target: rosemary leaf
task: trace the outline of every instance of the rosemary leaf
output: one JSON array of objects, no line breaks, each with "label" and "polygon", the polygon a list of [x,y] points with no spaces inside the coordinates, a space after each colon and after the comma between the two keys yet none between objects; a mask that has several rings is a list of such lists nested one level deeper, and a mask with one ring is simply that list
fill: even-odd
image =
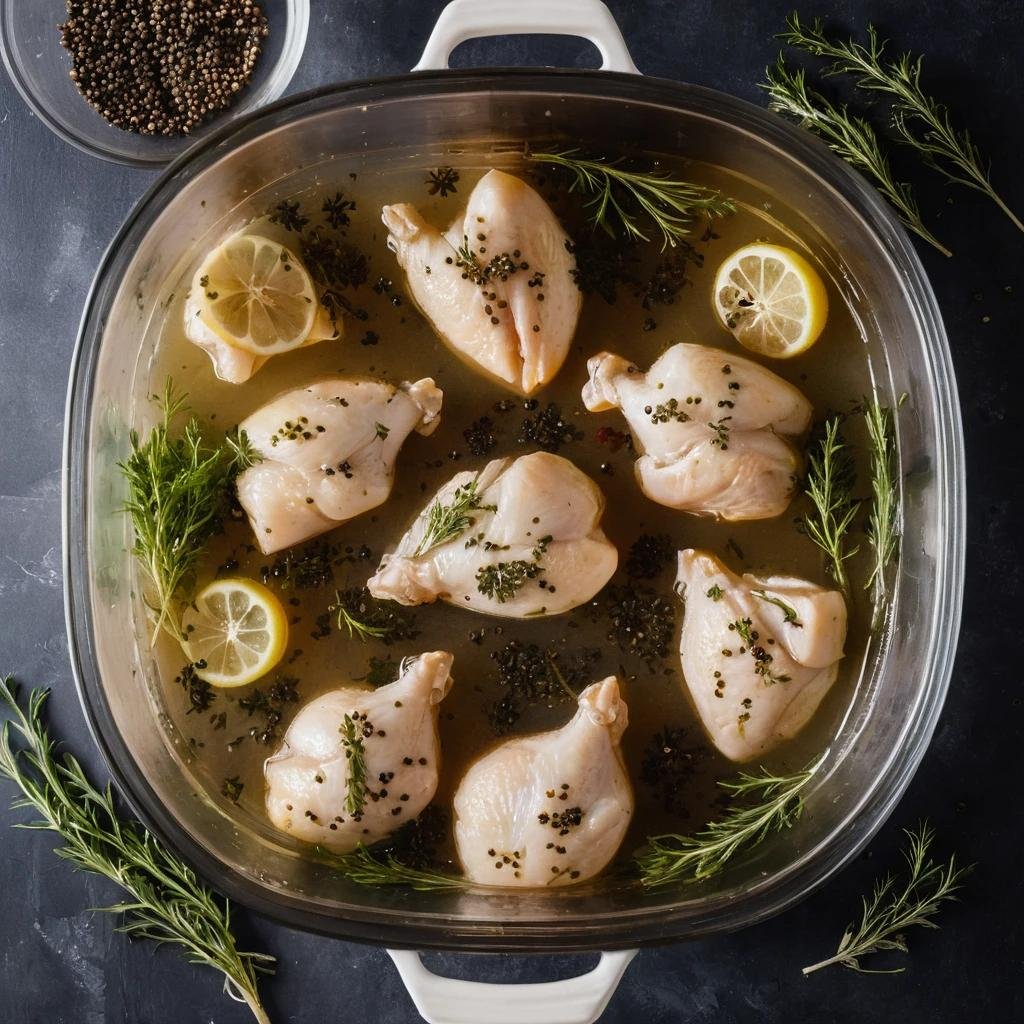
[{"label": "rosemary leaf", "polygon": [[823,435],[810,454],[805,490],[813,506],[812,513],[803,517],[806,533],[826,556],[830,573],[845,594],[850,588],[844,563],[860,549],[846,550],[846,535],[860,507],[860,502],[853,499],[852,495],[855,482],[855,469],[852,456],[841,434],[842,417],[836,415],[826,420]]},{"label": "rosemary leaf", "polygon": [[895,179],[888,160],[874,129],[866,120],[850,113],[846,105],[836,104],[807,85],[803,69],[789,70],[780,54],[775,65],[766,70],[766,84],[762,86],[768,92],[770,108],[797,120],[800,126],[822,139],[829,148],[852,166],[863,173],[895,209],[904,225],[947,257],[952,254],[925,226],[910,186]]},{"label": "rosemary leaf", "polygon": [[864,589],[873,589],[873,628],[877,626],[883,613],[886,597],[886,569],[898,551],[900,530],[900,500],[897,473],[897,453],[892,410],[881,406],[876,398],[863,400],[862,408],[870,440],[872,503],[867,525],[867,535],[874,554],[874,564]]},{"label": "rosemary leaf", "polygon": [[133,938],[144,938],[178,947],[190,962],[214,968],[224,974],[226,994],[245,1002],[259,1024],[270,1024],[257,990],[259,974],[272,973],[275,960],[271,955],[239,950],[231,929],[229,904],[222,904],[186,864],[137,823],[120,818],[110,787],[100,791],[88,780],[76,759],[68,753],[60,755],[42,719],[49,691],[33,688],[23,708],[12,678],[0,678],[0,699],[12,716],[0,732],[0,774],[16,785],[23,796],[14,805],[33,808],[40,818],[22,827],[56,832],[64,842],[55,852],[77,868],[106,877],[127,892],[127,899],[103,910],[126,915],[119,929]]},{"label": "rosemary leaf", "polygon": [[910,874],[901,888],[891,874],[875,884],[871,898],[862,899],[862,915],[859,925],[852,924],[846,929],[835,955],[803,969],[805,975],[838,964],[862,973],[903,973],[904,967],[882,970],[863,968],[860,963],[861,957],[884,951],[908,952],[904,931],[913,926],[937,928],[934,918],[943,903],[954,899],[972,865],[959,868],[953,855],[946,864],[936,864],[929,856],[929,850],[934,838],[934,830],[924,822],[914,830],[904,830],[910,845],[904,852]]},{"label": "rosemary leaf", "polygon": [[414,552],[414,557],[418,557],[462,535],[475,521],[470,513],[477,511],[496,511],[496,506],[481,506],[478,491],[478,481],[475,479],[455,489],[450,504],[445,505],[439,499],[432,503],[426,513],[426,523],[423,535]]},{"label": "rosemary leaf", "polygon": [[693,836],[669,834],[649,838],[645,850],[636,855],[643,886],[651,888],[678,882],[701,881],[721,871],[734,856],[757,845],[773,833],[792,827],[801,816],[803,805],[802,792],[814,775],[817,764],[790,776],[777,776],[762,767],[757,775],[741,771],[734,781],[717,783],[734,797],[755,799],[756,803],[733,804],[721,820],[707,823],[702,831]]},{"label": "rosemary leaf", "polygon": [[782,610],[784,615],[784,622],[792,625],[797,628],[802,628],[803,623],[799,621],[798,614],[794,608],[780,598],[770,595],[763,590],[750,590],[751,595],[767,603],[774,605]]},{"label": "rosemary leaf", "polygon": [[364,744],[360,729],[354,717],[346,713],[340,731],[347,764],[346,812],[351,816],[357,816],[361,814],[368,798],[366,782],[367,772]]},{"label": "rosemary leaf", "polygon": [[779,38],[816,56],[834,61],[825,73],[858,75],[858,86],[885,95],[892,99],[892,123],[902,142],[917,152],[926,163],[950,181],[978,191],[992,200],[1020,231],[1024,231],[1024,222],[1010,209],[991,184],[988,165],[966,130],[957,129],[953,124],[947,107],[925,93],[920,82],[922,58],[905,53],[893,60],[885,56],[886,41],[880,39],[874,26],[868,25],[868,45],[853,41],[833,42],[826,36],[820,18],[805,27],[795,12],[787,19],[787,29]]},{"label": "rosemary leaf", "polygon": [[570,190],[591,198],[586,204],[593,226],[616,238],[621,230],[626,239],[648,241],[650,228],[641,225],[641,221],[649,222],[662,236],[662,249],[673,247],[690,236],[698,221],[735,212],[735,203],[715,190],[689,182],[675,180],[655,171],[637,172],[624,169],[615,161],[585,159],[575,150],[544,153],[526,152],[526,160],[563,168],[571,177]]},{"label": "rosemary leaf", "polygon": [[398,861],[393,854],[376,854],[373,849],[360,844],[355,850],[343,855],[337,855],[321,850],[321,855],[330,863],[341,871],[352,881],[360,885],[379,886],[403,885],[417,891],[433,891],[466,888],[471,884],[467,879],[457,876],[415,869]]}]

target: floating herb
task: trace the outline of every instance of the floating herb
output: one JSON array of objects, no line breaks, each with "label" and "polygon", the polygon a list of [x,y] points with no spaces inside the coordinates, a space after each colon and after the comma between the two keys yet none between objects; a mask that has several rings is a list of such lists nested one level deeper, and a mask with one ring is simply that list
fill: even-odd
[{"label": "floating herb", "polygon": [[357,637],[364,642],[373,639],[380,640],[386,645],[396,642],[414,638],[419,635],[413,616],[393,602],[379,600],[373,597],[365,587],[356,587],[336,592],[334,603],[328,609],[335,617],[338,629],[346,628],[350,637]]},{"label": "floating herb", "polygon": [[886,42],[880,39],[874,26],[868,25],[868,45],[853,42],[833,42],[826,37],[820,19],[815,19],[806,29],[795,12],[787,19],[787,29],[779,38],[812,54],[834,61],[826,73],[831,75],[847,73],[858,77],[858,86],[885,95],[892,100],[892,124],[901,141],[917,152],[925,162],[952,183],[961,184],[990,198],[1020,231],[1024,231],[1024,224],[1002,199],[991,184],[988,165],[966,130],[958,130],[953,125],[947,107],[925,93],[920,82],[923,58],[904,53],[892,61],[884,53]]},{"label": "floating herb", "polygon": [[655,734],[645,750],[641,764],[641,779],[651,790],[664,811],[678,817],[689,818],[688,802],[693,794],[693,777],[708,752],[698,743],[689,743],[686,730],[681,727],[666,727]]},{"label": "floating herb", "polygon": [[300,213],[300,203],[296,200],[285,199],[275,205],[269,217],[270,222],[280,224],[284,229],[290,232],[301,232],[309,222],[309,218]]},{"label": "floating herb", "polygon": [[607,639],[625,652],[641,658],[652,672],[655,662],[668,658],[669,646],[675,624],[675,604],[652,588],[635,584],[614,585],[607,588],[600,597],[592,601],[592,609],[606,614],[609,624]]},{"label": "floating herb", "polygon": [[563,417],[560,406],[550,401],[546,407],[523,419],[517,441],[521,444],[535,445],[548,453],[556,453],[566,444],[583,439],[584,433]]},{"label": "floating herb", "polygon": [[189,704],[187,714],[207,711],[217,699],[217,693],[209,682],[198,675],[197,669],[201,669],[207,667],[205,661],[187,663],[175,678],[175,682],[182,686],[186,693]]},{"label": "floating herb", "polygon": [[204,440],[198,418],[190,416],[179,438],[171,438],[174,420],[186,409],[186,395],[176,394],[168,377],[162,397],[156,398],[162,415],[144,442],[134,429],[129,435],[131,452],[127,459],[118,464],[128,484],[128,499],[124,508],[131,518],[135,536],[133,553],[145,572],[149,583],[146,599],[155,616],[154,643],[161,627],[181,642],[178,603],[188,597],[195,581],[195,572],[209,539],[219,530],[229,497],[229,488],[242,464],[251,458],[251,448],[243,433],[213,446]]},{"label": "floating herb", "polygon": [[237,804],[245,787],[237,775],[232,777],[226,777],[222,782],[220,790],[221,794],[232,803]]},{"label": "floating herb", "polygon": [[861,504],[852,497],[855,480],[854,462],[841,433],[842,418],[836,415],[825,421],[823,435],[809,455],[809,466],[804,490],[813,505],[813,512],[803,518],[804,526],[807,534],[826,556],[830,573],[843,591],[848,593],[849,585],[844,563],[860,549],[846,550],[846,535]]},{"label": "floating herb", "polygon": [[627,239],[650,241],[647,223],[641,228],[641,219],[647,222],[661,234],[662,249],[675,246],[690,235],[699,220],[735,212],[735,204],[715,190],[684,181],[674,180],[656,171],[638,172],[627,170],[614,161],[584,159],[575,149],[559,152],[543,153],[527,152],[526,160],[562,168],[571,178],[570,190],[590,198],[586,205],[592,225],[615,237],[621,233]]},{"label": "floating herb", "polygon": [[717,783],[734,798],[749,798],[758,801],[752,804],[733,804],[721,820],[710,822],[694,836],[670,834],[649,838],[646,849],[636,856],[644,887],[657,887],[677,882],[700,881],[720,872],[733,857],[754,847],[773,833],[792,827],[800,817],[803,809],[802,792],[814,775],[815,766],[789,776],[777,776],[762,767],[757,775],[741,771],[735,780]]},{"label": "floating herb", "polygon": [[366,775],[367,771],[362,730],[357,723],[358,713],[351,715],[346,713],[339,730],[347,764],[346,796],[345,807],[348,814],[357,818],[361,815],[367,799]]},{"label": "floating herb", "polygon": [[414,553],[415,558],[433,549],[459,537],[471,526],[475,524],[476,518],[470,514],[476,511],[496,512],[496,505],[481,506],[478,490],[478,480],[474,479],[456,488],[451,498],[451,503],[446,505],[439,500],[434,501],[426,512],[426,522],[423,535]]},{"label": "floating herb", "polygon": [[543,570],[543,566],[534,561],[527,561],[518,559],[505,562],[493,563],[479,567],[476,574],[477,589],[483,595],[502,604],[513,599],[518,592],[528,581],[536,578]]},{"label": "floating herb", "polygon": [[457,184],[460,178],[459,172],[450,166],[443,166],[429,172],[425,183],[428,188],[428,195],[438,195],[442,198],[446,198],[450,194],[457,193]]},{"label": "floating herb", "polygon": [[910,845],[904,853],[910,875],[900,888],[891,874],[875,884],[871,898],[862,900],[862,914],[860,924],[848,926],[834,956],[802,969],[805,975],[836,964],[864,973],[902,973],[906,968],[898,967],[887,970],[877,970],[861,967],[861,957],[884,951],[909,952],[904,932],[911,927],[938,928],[933,919],[944,902],[955,899],[971,866],[958,867],[954,855],[944,864],[937,864],[929,858],[929,850],[934,838],[934,830],[924,822],[914,830],[904,830]]},{"label": "floating herb", "polygon": [[346,199],[341,191],[337,191],[333,197],[325,198],[322,207],[322,211],[329,225],[337,231],[343,231],[350,223],[350,213],[356,210],[356,201]]},{"label": "floating herb", "polygon": [[763,590],[750,590],[751,595],[761,600],[780,608],[783,612],[784,616],[784,622],[792,625],[798,628],[802,628],[803,623],[799,621],[798,615],[795,609],[790,605],[778,597],[769,595]]},{"label": "floating herb", "polygon": [[356,307],[345,292],[357,289],[367,281],[369,270],[367,257],[351,245],[345,244],[318,228],[314,228],[302,236],[300,245],[303,262],[318,287],[321,302],[335,324],[342,315],[347,313],[359,320],[364,320],[368,317],[365,311]]},{"label": "floating herb", "polygon": [[642,534],[631,544],[625,565],[625,570],[630,579],[644,579],[649,580],[657,578],[676,554],[676,548],[668,534]]},{"label": "floating herb", "polygon": [[836,104],[807,85],[804,70],[789,70],[780,54],[775,66],[766,70],[767,83],[762,87],[768,92],[771,109],[795,118],[802,127],[821,138],[829,148],[852,166],[866,175],[887,201],[894,207],[905,226],[948,257],[952,254],[925,226],[910,185],[896,180],[876,132],[866,120],[849,112],[846,105]]},{"label": "floating herb", "polygon": [[[258,975],[273,972],[274,956],[239,950],[231,928],[230,907],[201,882],[191,868],[134,821],[125,821],[118,813],[111,788],[97,789],[87,778],[79,762],[69,753],[59,754],[42,718],[49,691],[33,689],[23,710],[12,678],[0,679],[0,700],[13,716],[0,731],[0,774],[16,784],[22,795],[15,806],[33,808],[40,818],[24,827],[56,832],[64,840],[57,853],[78,869],[106,877],[128,893],[128,900],[103,909],[126,916],[119,929],[133,939],[145,939],[178,947],[190,962],[211,967],[224,974],[226,993],[246,1003],[258,1023],[270,1024],[257,990]],[[13,733],[23,744],[16,748]]]},{"label": "floating herb", "polygon": [[379,886],[406,886],[416,891],[434,891],[464,888],[472,885],[467,879],[453,875],[416,869],[402,863],[392,854],[377,851],[361,844],[350,853],[338,856],[321,850],[321,856],[341,871],[350,880],[360,885]]},{"label": "floating herb", "polygon": [[361,680],[376,688],[387,685],[398,679],[400,664],[389,657],[382,659],[372,655],[369,660],[367,671]]},{"label": "floating herb", "polygon": [[472,455],[479,457],[485,456],[497,446],[497,437],[495,431],[495,425],[492,419],[486,415],[472,422],[469,427],[463,430],[463,436]]},{"label": "floating herb", "polygon": [[276,681],[266,690],[255,686],[247,695],[238,699],[238,707],[246,712],[249,718],[256,717],[261,720],[249,728],[249,736],[261,745],[270,745],[279,735],[279,725],[283,717],[285,704],[298,702],[298,679],[290,676],[283,676]]},{"label": "floating herb", "polygon": [[900,508],[899,485],[897,474],[897,452],[892,409],[883,408],[876,398],[863,400],[862,407],[871,445],[871,472],[872,502],[867,525],[867,535],[874,554],[874,563],[864,589],[873,589],[873,628],[877,626],[883,613],[886,597],[886,569],[898,550]]}]

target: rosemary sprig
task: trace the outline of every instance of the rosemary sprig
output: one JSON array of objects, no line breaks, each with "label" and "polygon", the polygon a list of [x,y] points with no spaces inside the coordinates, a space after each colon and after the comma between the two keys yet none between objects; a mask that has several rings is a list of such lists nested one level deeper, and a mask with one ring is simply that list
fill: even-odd
[{"label": "rosemary sprig", "polygon": [[22,793],[13,806],[34,808],[40,818],[16,827],[57,832],[64,842],[55,852],[79,869],[104,876],[125,890],[129,898],[104,910],[127,915],[119,930],[131,936],[177,946],[190,962],[212,967],[223,974],[226,994],[246,1002],[258,1023],[270,1024],[257,992],[258,975],[273,972],[274,956],[239,950],[231,930],[230,904],[221,904],[188,866],[136,823],[123,821],[119,816],[110,787],[100,791],[88,780],[76,759],[68,753],[60,755],[42,719],[49,691],[32,689],[24,708],[18,700],[17,686],[10,677],[0,679],[0,700],[13,715],[0,732],[0,774],[14,783]]},{"label": "rosemary sprig", "polygon": [[379,600],[371,596],[365,586],[336,591],[334,602],[329,607],[329,613],[334,613],[338,629],[346,628],[349,636],[365,642],[372,640],[381,640],[386,646],[397,641],[415,638],[420,633],[415,626],[415,619],[394,602]]},{"label": "rosemary sprig", "polygon": [[904,225],[948,257],[952,253],[925,226],[910,186],[895,179],[888,160],[874,129],[866,120],[849,112],[846,105],[836,104],[807,85],[804,70],[789,70],[780,54],[775,65],[766,70],[766,84],[762,87],[769,93],[769,108],[798,120],[800,126],[821,138],[830,149],[855,168],[865,174],[883,196],[895,209]]},{"label": "rosemary sprig", "polygon": [[366,784],[367,772],[364,744],[360,728],[354,718],[346,713],[339,729],[347,763],[347,787],[345,804],[347,813],[351,816],[356,816],[362,813],[367,799],[367,788]]},{"label": "rosemary sprig", "polygon": [[193,587],[196,567],[211,536],[219,529],[231,483],[238,472],[260,458],[242,431],[225,438],[218,446],[205,442],[197,417],[189,417],[180,438],[171,437],[173,422],[187,407],[186,395],[175,393],[171,379],[167,379],[163,395],[157,400],[163,416],[144,441],[134,429],[130,434],[131,455],[119,464],[128,484],[128,499],[124,508],[131,518],[135,536],[133,552],[147,575],[151,590],[146,599],[156,615],[153,644],[161,627],[180,641],[181,633],[177,604]]},{"label": "rosemary sprig", "polygon": [[416,558],[439,546],[457,538],[475,523],[475,518],[469,514],[474,511],[496,511],[496,506],[481,506],[478,491],[478,481],[475,479],[455,489],[450,504],[446,505],[437,500],[427,509],[424,533],[414,553]]},{"label": "rosemary sprig", "polygon": [[790,605],[781,599],[768,594],[763,590],[750,590],[751,595],[761,600],[780,608],[783,612],[784,616],[784,622],[792,625],[797,628],[803,628],[803,623],[799,621],[797,611]]},{"label": "rosemary sprig", "polygon": [[846,535],[860,507],[860,502],[853,499],[852,495],[855,482],[855,468],[851,453],[841,434],[842,416],[836,415],[826,420],[823,435],[810,455],[805,490],[813,505],[812,513],[804,517],[804,525],[808,535],[826,556],[830,573],[845,594],[849,588],[845,564],[859,549],[846,550]]},{"label": "rosemary sprig", "polygon": [[757,799],[757,803],[732,806],[721,820],[710,822],[694,836],[671,834],[648,838],[646,849],[636,856],[643,886],[650,888],[680,882],[700,881],[720,872],[732,857],[757,845],[771,834],[793,826],[801,815],[803,808],[802,792],[814,775],[817,765],[788,776],[777,776],[762,767],[758,774],[741,772],[734,781],[717,783],[734,797]]},{"label": "rosemary sprig", "polygon": [[1024,222],[1010,209],[991,184],[989,167],[967,131],[957,129],[953,124],[947,107],[925,93],[920,82],[922,58],[905,53],[893,60],[885,56],[886,41],[880,39],[874,26],[868,25],[868,45],[855,42],[833,42],[826,36],[820,18],[805,27],[794,11],[787,21],[787,30],[779,38],[812,54],[834,61],[825,74],[833,75],[846,73],[856,75],[860,87],[886,95],[892,99],[892,125],[903,142],[917,152],[926,163],[950,181],[978,191],[992,200],[1020,231],[1024,231]]},{"label": "rosemary sprig", "polygon": [[867,535],[874,554],[874,564],[864,589],[873,589],[873,626],[877,626],[883,610],[886,594],[885,571],[899,547],[899,530],[900,502],[896,460],[897,454],[892,410],[882,406],[876,398],[863,400],[862,409],[870,440],[872,503],[867,525]]},{"label": "rosemary sprig", "polygon": [[735,203],[714,189],[670,178],[658,172],[637,172],[624,169],[615,161],[585,159],[571,149],[559,152],[526,152],[526,160],[562,168],[571,175],[570,190],[591,198],[586,204],[592,224],[615,238],[620,230],[627,239],[649,241],[649,228],[640,224],[641,217],[661,233],[663,251],[689,237],[698,221],[735,212]]},{"label": "rosemary sprig", "polygon": [[373,849],[360,844],[355,850],[343,855],[325,854],[326,859],[340,870],[352,881],[360,885],[379,886],[403,885],[417,891],[434,891],[467,888],[471,883],[466,879],[458,876],[416,869],[402,863],[392,854],[376,854]]},{"label": "rosemary sprig", "polygon": [[936,864],[928,855],[935,831],[924,822],[914,830],[904,830],[910,844],[904,853],[909,869],[909,877],[900,889],[891,874],[875,884],[871,898],[862,899],[862,915],[859,925],[852,924],[846,929],[835,955],[803,969],[806,975],[837,963],[861,973],[903,973],[904,967],[882,970],[863,968],[859,958],[882,951],[909,952],[904,933],[910,927],[938,928],[933,919],[943,903],[957,898],[955,894],[972,866],[958,867],[954,854],[946,864]]}]

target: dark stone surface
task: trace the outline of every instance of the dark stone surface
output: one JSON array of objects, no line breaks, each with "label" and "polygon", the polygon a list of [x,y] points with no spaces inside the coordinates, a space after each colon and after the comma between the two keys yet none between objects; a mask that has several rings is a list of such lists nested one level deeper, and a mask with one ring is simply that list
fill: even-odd
[{"label": "dark stone surface", "polygon": [[[905,1021],[950,1024],[976,1019],[997,1024],[1024,1019],[1020,981],[1024,948],[1019,790],[1023,716],[1020,661],[1021,400],[1014,397],[1021,352],[1024,237],[983,198],[942,185],[911,165],[928,219],[957,252],[953,260],[922,252],[945,314],[960,382],[968,449],[970,509],[966,615],[950,696],[934,742],[908,793],[865,856],[805,903],[773,921],[731,937],[644,952],[635,962],[603,1019],[611,1024],[642,1019],[648,1024]],[[60,443],[66,373],[80,310],[101,250],[152,175],[92,160],[65,145],[32,117],[6,77],[0,76],[0,388],[3,432],[0,455],[0,669],[53,689],[53,728],[101,778],[70,680],[62,615],[59,546]],[[52,855],[48,837],[6,828],[23,814],[1,810],[0,1021],[22,1024],[246,1022],[248,1012],[223,999],[218,978],[148,944],[131,945],[114,931],[115,919],[86,911],[117,897],[109,884],[74,873]],[[928,53],[928,83],[969,123],[1010,203],[1024,210],[1018,117],[1024,114],[1024,7],[1016,0],[966,0],[897,5],[874,0],[821,0],[815,11],[841,27],[860,30],[872,19],[900,43]],[[837,968],[805,980],[798,968],[830,953],[872,879],[895,860],[901,830],[922,816],[937,825],[941,849],[978,862],[963,904],[945,910],[942,932],[915,932],[906,974],[861,977]],[[611,0],[640,70],[722,89],[759,101],[757,84],[791,2],[723,3],[718,0]],[[237,921],[246,941],[280,956],[280,976],[266,987],[268,1007],[277,1023],[410,1022],[419,1019],[384,951],[295,933],[243,912]],[[292,86],[297,90],[333,79],[401,72],[414,64],[441,2],[321,2],[315,2],[305,65]],[[522,39],[463,46],[458,62],[587,64],[594,54],[588,43]],[[474,960],[447,955],[432,962],[466,977],[549,979],[585,963],[585,958]]]}]

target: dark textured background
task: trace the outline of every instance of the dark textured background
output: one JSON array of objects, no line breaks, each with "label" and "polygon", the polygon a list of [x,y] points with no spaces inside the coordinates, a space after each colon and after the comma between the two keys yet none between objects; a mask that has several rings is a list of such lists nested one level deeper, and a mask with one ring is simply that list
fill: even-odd
[{"label": "dark textured background", "polygon": [[[1020,801],[1022,723],[1020,523],[1022,302],[1024,237],[987,201],[961,189],[948,189],[910,164],[928,221],[957,253],[951,260],[923,251],[946,321],[961,389],[969,465],[968,570],[964,625],[950,695],[933,744],[904,800],[864,857],[814,896],[783,916],[736,936],[642,952],[602,1019],[610,1024],[643,1019],[646,1024],[894,1021],[997,1024],[1023,1020],[1024,838]],[[56,731],[101,778],[70,680],[61,602],[59,511],[61,436],[66,371],[86,290],[105,245],[152,175],[96,161],[63,144],[31,115],[5,76],[0,77],[0,670],[55,690],[51,716]],[[193,1023],[245,1024],[247,1012],[222,998],[218,978],[148,944],[130,944],[114,931],[115,919],[86,911],[117,896],[107,883],[76,874],[52,855],[48,837],[6,828],[22,815],[0,806],[0,1022],[15,1024]],[[1020,128],[1024,107],[1024,5],[1018,0],[901,3],[820,1],[802,12],[823,15],[836,27],[861,31],[873,19],[891,37],[928,55],[927,82],[973,130],[1008,201],[1024,213]],[[788,0],[750,4],[728,0],[609,0],[638,66],[645,73],[712,86],[758,102],[761,70],[773,58]],[[924,815],[937,825],[940,849],[978,863],[962,904],[945,909],[942,932],[915,932],[906,974],[861,977],[838,968],[804,979],[798,968],[830,953],[872,879],[896,858],[901,829]],[[389,960],[381,950],[300,934],[242,912],[237,922],[246,942],[279,955],[280,971],[265,993],[275,1023],[403,1024],[419,1020]],[[401,72],[416,62],[440,1],[314,0],[310,41],[293,92],[332,80]],[[542,39],[467,44],[457,63],[592,65],[590,44]],[[485,959],[433,957],[432,965],[477,978],[541,980],[587,966],[587,958]]]}]

